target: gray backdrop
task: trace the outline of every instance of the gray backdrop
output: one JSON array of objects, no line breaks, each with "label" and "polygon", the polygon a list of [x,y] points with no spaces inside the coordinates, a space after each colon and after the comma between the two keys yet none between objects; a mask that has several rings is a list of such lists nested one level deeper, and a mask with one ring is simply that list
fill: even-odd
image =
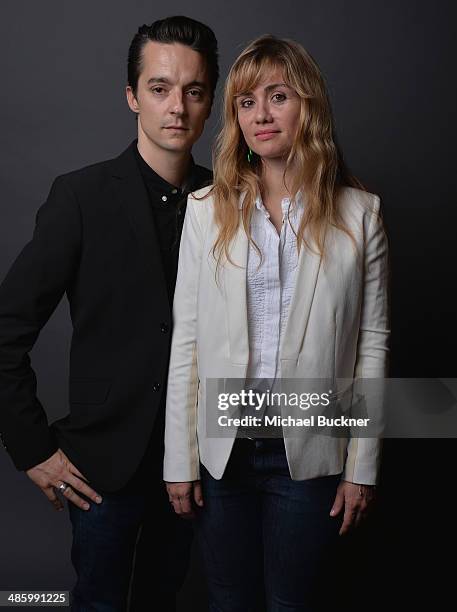
[{"label": "gray backdrop", "polygon": [[[456,218],[455,127],[455,21],[450,2],[310,1],[234,0],[230,3],[203,1],[186,2],[106,1],[2,1],[0,55],[3,90],[0,113],[2,124],[0,258],[0,279],[33,232],[35,214],[56,175],[119,154],[135,136],[136,123],[125,102],[126,58],[129,43],[138,26],[170,14],[185,14],[204,21],[214,29],[220,44],[222,82],[230,64],[250,39],[267,32],[296,39],[307,48],[319,64],[328,82],[339,138],[349,166],[372,191],[381,195],[391,247],[392,287],[392,376],[455,376],[455,301],[452,297]],[[442,510],[452,508],[448,484],[455,448],[454,440],[387,444],[382,484],[384,499],[365,540],[345,544],[347,555],[369,554],[370,566],[380,572],[372,584],[367,569],[345,585],[354,596],[350,607],[359,606],[361,589],[387,600],[395,588],[410,602],[413,590],[420,600],[433,595],[438,578],[428,564],[431,555],[444,555],[453,531]],[[0,589],[70,589],[74,577],[69,560],[70,529],[66,513],[56,514],[44,496],[23,475],[16,472],[6,453],[0,451]],[[52,419],[67,412],[67,354],[71,332],[66,304],[62,303],[46,327],[32,355],[39,382],[39,394]],[[182,597],[181,612],[204,610],[204,590],[196,561]],[[210,164],[211,145],[218,126],[219,97],[204,135],[194,152],[199,163]],[[429,490],[439,490],[439,504]]]}]

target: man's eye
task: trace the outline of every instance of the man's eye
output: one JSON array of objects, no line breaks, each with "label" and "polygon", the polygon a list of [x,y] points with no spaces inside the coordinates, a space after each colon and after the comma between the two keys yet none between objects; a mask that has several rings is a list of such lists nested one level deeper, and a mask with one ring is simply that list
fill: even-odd
[{"label": "man's eye", "polygon": [[155,86],[157,87],[154,87],[150,90],[154,93],[156,93],[160,95],[164,93],[165,91],[165,89],[164,88],[160,86]]}]

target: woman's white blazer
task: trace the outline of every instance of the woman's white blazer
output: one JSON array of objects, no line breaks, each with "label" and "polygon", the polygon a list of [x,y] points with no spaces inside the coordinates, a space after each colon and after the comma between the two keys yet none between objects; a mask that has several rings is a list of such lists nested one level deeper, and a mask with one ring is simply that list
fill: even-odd
[{"label": "woman's white blazer", "polygon": [[[164,481],[183,482],[199,480],[200,461],[215,479],[221,479],[230,456],[235,436],[210,438],[206,431],[207,411],[218,409],[216,405],[206,406],[206,380],[220,378],[245,379],[249,358],[246,288],[248,239],[241,225],[231,246],[231,257],[237,266],[224,262],[217,275],[212,249],[218,230],[214,221],[212,196],[206,188],[189,196],[181,243],[173,312],[173,331],[166,406]],[[353,234],[357,247],[343,231],[331,227],[326,232],[324,258],[306,247],[301,248],[296,273],[296,282],[279,354],[282,378],[322,379],[381,378],[386,376],[389,337],[387,241],[379,214],[379,197],[361,190],[344,187],[338,197],[341,214]],[[285,437],[286,454],[292,479],[301,480],[343,472],[343,479],[360,484],[377,484],[380,458],[380,440],[375,438],[357,438],[305,435],[298,437]]]}]

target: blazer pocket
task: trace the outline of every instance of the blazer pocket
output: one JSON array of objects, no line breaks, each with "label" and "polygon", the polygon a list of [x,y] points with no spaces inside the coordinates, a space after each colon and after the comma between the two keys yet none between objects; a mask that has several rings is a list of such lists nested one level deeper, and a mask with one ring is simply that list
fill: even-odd
[{"label": "blazer pocket", "polygon": [[70,379],[69,388],[69,394],[70,404],[90,404],[99,405],[106,402],[111,386],[111,381],[107,379]]}]

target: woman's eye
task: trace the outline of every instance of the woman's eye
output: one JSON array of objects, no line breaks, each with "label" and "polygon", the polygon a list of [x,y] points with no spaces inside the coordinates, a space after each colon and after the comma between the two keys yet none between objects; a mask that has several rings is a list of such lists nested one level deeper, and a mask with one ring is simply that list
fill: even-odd
[{"label": "woman's eye", "polygon": [[240,107],[243,108],[248,108],[252,106],[253,102],[252,100],[248,99],[246,100],[242,100],[240,104]]},{"label": "woman's eye", "polygon": [[286,99],[286,95],[282,93],[277,93],[273,95],[273,100],[276,102],[281,102],[285,100]]}]

